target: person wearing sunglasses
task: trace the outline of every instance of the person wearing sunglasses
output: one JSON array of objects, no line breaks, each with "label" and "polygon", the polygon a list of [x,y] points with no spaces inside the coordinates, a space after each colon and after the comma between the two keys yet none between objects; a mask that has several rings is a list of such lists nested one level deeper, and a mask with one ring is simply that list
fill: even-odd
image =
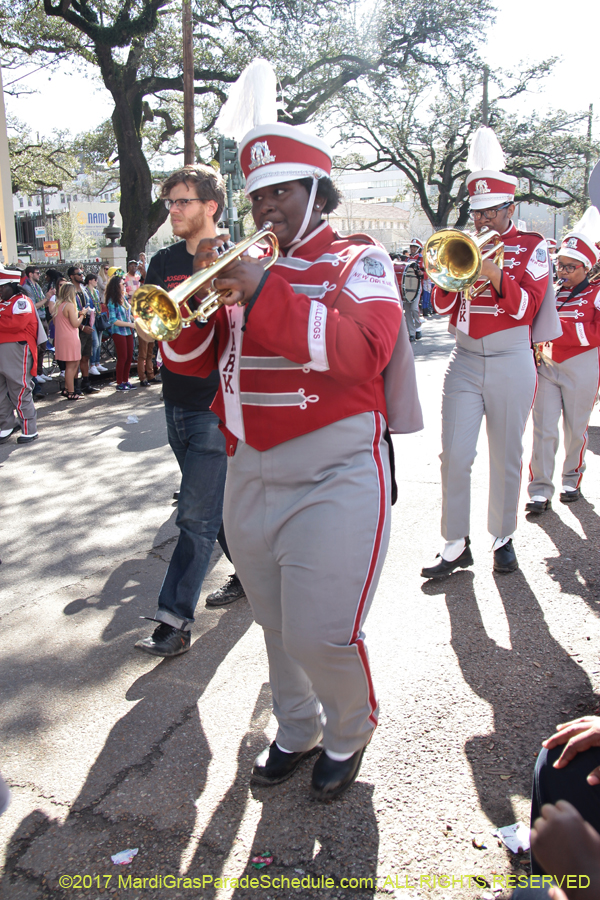
[{"label": "person wearing sunglasses", "polygon": [[496,231],[504,245],[503,268],[488,258],[483,261],[479,279],[470,289],[484,288],[473,300],[469,291],[446,292],[436,285],[431,299],[438,314],[450,316],[450,329],[456,335],[456,346],[450,358],[443,389],[441,474],[442,480],[442,536],[445,543],[434,565],[421,569],[423,578],[441,578],[457,569],[473,565],[469,534],[471,475],[481,423],[485,415],[489,447],[490,482],[487,526],[493,540],[493,572],[504,575],[519,568],[512,540],[516,527],[523,449],[522,438],[536,390],[536,371],[531,345],[531,325],[544,300],[549,281],[549,265],[546,241],[540,234],[520,231],[513,223],[517,178],[503,172],[503,151],[491,128],[481,128],[475,133],[469,156],[471,172],[466,181],[475,230],[479,235],[485,228]]},{"label": "person wearing sunglasses", "polygon": [[556,297],[557,310],[564,333],[550,344],[543,344],[538,374],[538,387],[533,409],[534,439],[528,490],[530,499],[525,508],[529,513],[540,514],[550,508],[555,488],[552,482],[559,439],[558,423],[562,412],[565,456],[562,472],[562,489],[559,498],[562,503],[573,503],[581,498],[580,484],[584,473],[589,421],[598,391],[600,380],[599,352],[600,342],[600,281],[589,283],[589,272],[599,259],[596,243],[600,238],[600,212],[592,206],[572,232],[563,239],[556,264],[558,277],[562,282]]}]

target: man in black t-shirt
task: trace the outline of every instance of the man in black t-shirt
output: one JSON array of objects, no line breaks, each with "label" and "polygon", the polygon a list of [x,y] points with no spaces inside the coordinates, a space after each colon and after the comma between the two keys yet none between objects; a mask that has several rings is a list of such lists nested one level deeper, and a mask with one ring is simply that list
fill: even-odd
[{"label": "man in black t-shirt", "polygon": [[[163,392],[169,442],[181,469],[181,482],[176,523],[180,532],[158,599],[158,609],[153,618],[158,624],[151,636],[137,642],[135,646],[153,655],[173,657],[190,649],[191,625],[216,538],[231,561],[222,525],[222,505],[227,463],[224,437],[218,427],[219,419],[209,409],[219,385],[219,376],[216,370],[206,379],[194,375],[197,354],[186,352],[187,328],[177,339],[161,343]],[[221,176],[208,166],[192,165],[175,172],[162,184],[161,195],[169,209],[173,233],[184,240],[158,252],[151,260],[145,279],[145,284],[155,284],[170,290],[193,274],[194,253],[200,239],[217,237],[216,226],[224,206],[225,190]],[[240,580],[234,573],[221,588],[208,596],[206,602],[208,606],[223,606],[245,596]]]}]

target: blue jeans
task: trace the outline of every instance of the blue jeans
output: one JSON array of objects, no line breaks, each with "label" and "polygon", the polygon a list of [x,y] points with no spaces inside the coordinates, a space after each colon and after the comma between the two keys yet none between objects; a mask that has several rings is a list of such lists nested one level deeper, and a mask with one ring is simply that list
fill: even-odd
[{"label": "blue jeans", "polygon": [[98,332],[94,326],[92,333],[92,354],[90,360],[90,365],[97,365],[100,361],[100,336]]},{"label": "blue jeans", "polygon": [[227,464],[224,436],[219,429],[217,416],[210,411],[196,411],[184,409],[165,400],[165,410],[169,443],[176,457],[181,470],[181,481],[176,524],[181,531],[159,594],[157,619],[178,628],[188,628],[192,621],[216,538],[227,557],[231,560],[222,525],[223,498]]}]

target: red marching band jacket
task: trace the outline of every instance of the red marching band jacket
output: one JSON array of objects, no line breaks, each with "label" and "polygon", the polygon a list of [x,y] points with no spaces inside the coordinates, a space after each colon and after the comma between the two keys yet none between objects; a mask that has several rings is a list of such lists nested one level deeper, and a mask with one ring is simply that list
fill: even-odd
[{"label": "red marching band jacket", "polygon": [[38,318],[33,304],[30,298],[23,294],[18,294],[5,301],[0,301],[0,343],[16,343],[22,341],[26,341],[33,357],[31,372],[33,376],[37,371],[37,356]]},{"label": "red marching band jacket", "polygon": [[556,297],[557,309],[563,331],[562,336],[552,341],[552,358],[554,362],[560,363],[564,361],[594,348],[600,347],[600,282],[589,285],[569,300],[571,289],[560,290]]},{"label": "red marching band jacket", "polygon": [[[440,315],[451,315],[451,326],[476,339],[514,327],[525,325],[531,326],[534,317],[540,307],[546,291],[549,275],[547,246],[544,238],[535,232],[519,232],[512,222],[510,227],[501,237],[505,245],[501,295],[489,284],[485,290],[471,301],[465,300],[464,293],[446,292],[435,286],[432,295],[433,306]],[[474,287],[482,283],[482,278]]]},{"label": "red marching band jacket", "polygon": [[238,439],[261,451],[344,418],[368,411],[378,411],[387,416],[382,373],[392,355],[403,316],[392,264],[384,249],[365,236],[339,237],[326,222],[276,261],[245,323],[245,306],[222,307],[203,329],[186,328],[175,342],[162,343],[163,360],[171,371],[205,378],[216,367],[220,373],[220,387],[212,407],[224,424],[228,455],[234,454]]}]

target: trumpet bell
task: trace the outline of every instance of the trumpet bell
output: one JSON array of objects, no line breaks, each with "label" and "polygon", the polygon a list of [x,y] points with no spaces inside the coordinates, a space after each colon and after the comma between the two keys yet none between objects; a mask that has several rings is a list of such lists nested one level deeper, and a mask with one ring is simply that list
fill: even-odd
[{"label": "trumpet bell", "polygon": [[151,285],[143,285],[135,292],[135,301],[134,314],[137,326],[145,332],[150,340],[156,339],[166,341],[174,340],[181,332],[183,325],[181,313],[179,307],[173,300],[167,291],[157,286]]},{"label": "trumpet bell", "polygon": [[[479,285],[475,292],[469,289],[479,280],[484,259],[492,258],[501,269],[503,265],[504,246],[497,231],[484,228],[480,233],[475,235],[455,229],[443,229],[433,234],[425,243],[423,254],[423,263],[428,276],[438,287],[447,292],[468,291],[471,298],[475,297],[486,287],[489,282]],[[483,251],[483,247],[491,242],[492,246]]]}]

